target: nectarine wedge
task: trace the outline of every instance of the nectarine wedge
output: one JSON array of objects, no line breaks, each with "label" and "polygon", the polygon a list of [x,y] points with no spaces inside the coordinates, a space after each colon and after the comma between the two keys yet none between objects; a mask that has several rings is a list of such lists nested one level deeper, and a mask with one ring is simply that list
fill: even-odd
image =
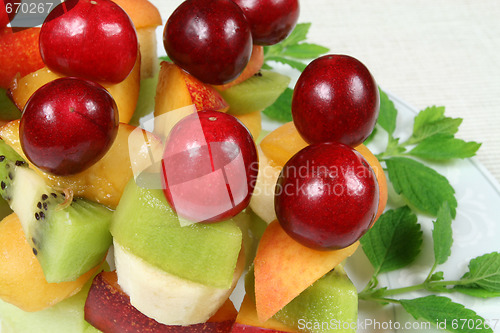
[{"label": "nectarine wedge", "polygon": [[7,88],[16,75],[24,76],[45,66],[44,65],[39,51],[38,40],[40,32],[40,28],[31,28],[14,33],[10,28],[5,27],[0,30],[0,88]]},{"label": "nectarine wedge", "polygon": [[359,245],[359,241],[346,248],[332,251],[319,251],[303,246],[291,238],[281,227],[277,220],[268,226],[261,239],[254,262],[256,307],[259,320],[265,322],[312,284],[348,257],[353,254]]}]

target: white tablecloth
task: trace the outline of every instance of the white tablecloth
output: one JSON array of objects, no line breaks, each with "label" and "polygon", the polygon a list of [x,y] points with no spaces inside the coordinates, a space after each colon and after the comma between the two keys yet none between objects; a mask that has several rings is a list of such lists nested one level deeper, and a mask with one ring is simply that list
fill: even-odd
[{"label": "white tablecloth", "polygon": [[[500,2],[493,0],[421,0],[415,1],[381,0],[376,1],[344,0],[302,0],[300,22],[312,22],[309,39],[313,42],[329,47],[331,53],[348,54],[361,60],[371,71],[380,86],[420,110],[431,105],[444,105],[448,116],[465,118],[458,136],[464,139],[478,141],[484,143],[478,154],[478,160],[500,181]],[[181,0],[153,0],[165,21]]]}]

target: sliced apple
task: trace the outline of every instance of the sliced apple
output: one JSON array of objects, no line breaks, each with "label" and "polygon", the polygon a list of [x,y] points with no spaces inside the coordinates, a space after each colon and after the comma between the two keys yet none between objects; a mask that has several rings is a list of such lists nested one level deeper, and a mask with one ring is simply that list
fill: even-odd
[{"label": "sliced apple", "polygon": [[256,307],[259,320],[265,322],[312,284],[348,257],[353,254],[359,245],[359,241],[346,248],[332,251],[319,251],[308,248],[293,240],[281,227],[278,221],[273,221],[266,229],[261,239],[254,262]]},{"label": "sliced apple", "polygon": [[143,314],[130,304],[130,300],[127,294],[122,290],[117,281],[117,277],[116,272],[103,272],[95,278],[90,289],[85,306],[85,319],[99,330],[110,333],[118,333],[134,331],[139,332],[161,332],[184,333],[224,333],[229,331],[236,317],[237,312],[230,300],[227,300],[219,310],[207,322],[188,326],[170,326],[161,324]]},{"label": "sliced apple", "polygon": [[162,21],[161,16],[158,10],[152,3],[147,0],[112,0],[116,3],[129,15],[136,29],[140,48],[141,58],[141,79],[152,78],[159,68],[158,64],[157,51],[156,28],[162,25]]},{"label": "sliced apple", "polygon": [[[102,84],[114,98],[118,108],[120,122],[124,123],[128,123],[132,117],[138,100],[140,87],[140,65],[141,59],[139,56],[135,65],[132,71],[125,80],[117,84]],[[42,86],[47,83],[64,76],[49,70],[46,66],[36,71],[28,74],[22,77],[17,77],[9,84],[8,93],[18,108],[22,110],[28,100],[35,91]]]},{"label": "sliced apple", "polygon": [[[194,105],[197,111],[204,110],[213,110],[222,112],[226,112],[229,106],[215,89],[211,86],[203,83],[177,66],[169,62],[162,62],[160,70],[155,101],[155,109],[154,113],[155,119],[155,133],[163,134],[169,131],[165,127],[165,122],[162,118],[163,115],[174,110]],[[171,128],[174,124],[169,122],[167,126]]]},{"label": "sliced apple", "polygon": [[114,243],[115,255],[115,261],[119,284],[126,294],[130,296],[130,303],[143,313],[161,323],[168,325],[191,325],[205,322],[216,312],[229,297],[244,269],[244,254],[241,250],[234,274],[232,286],[227,289],[212,287],[184,279],[160,269],[133,254],[120,245],[115,239]]},{"label": "sliced apple", "polygon": [[[44,177],[50,186],[61,188],[71,188],[76,196],[83,197],[102,204],[114,209],[118,204],[124,189],[129,180],[134,176],[133,170],[143,170],[161,158],[163,150],[161,141],[150,133],[144,130],[135,131],[136,127],[120,123],[117,136],[112,146],[103,158],[89,168],[79,174],[67,176],[55,176],[44,172],[32,166],[36,171]],[[0,137],[20,155],[25,157],[19,141],[19,120],[15,120],[0,128]],[[133,147],[129,142],[135,143]]]},{"label": "sliced apple", "polygon": [[272,318],[264,322],[260,321],[257,316],[256,307],[255,303],[249,295],[245,295],[239,311],[238,315],[232,328],[231,333],[272,333],[285,332],[294,333],[299,331],[289,327],[278,321]]},{"label": "sliced apple", "polygon": [[39,50],[38,41],[40,32],[40,28],[31,28],[14,33],[9,27],[0,29],[0,88],[7,88],[16,75],[24,76],[45,66],[44,65]]}]

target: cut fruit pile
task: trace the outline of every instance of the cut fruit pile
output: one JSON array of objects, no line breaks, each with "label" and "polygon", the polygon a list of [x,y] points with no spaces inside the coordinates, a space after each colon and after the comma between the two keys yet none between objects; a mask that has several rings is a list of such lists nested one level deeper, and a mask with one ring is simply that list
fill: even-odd
[{"label": "cut fruit pile", "polygon": [[[310,63],[296,85],[292,104],[293,122],[284,124],[260,140],[262,125],[261,111],[272,105],[291,83],[289,77],[263,68],[265,46],[279,43],[291,33],[298,19],[299,0],[262,1],[257,4],[234,0],[187,0],[173,13],[164,28],[164,46],[171,61],[158,61],[155,29],[163,23],[157,9],[146,0],[69,0],[52,11],[43,26],[14,33],[8,26],[0,26],[0,202],[0,328],[10,332],[259,332],[263,330],[282,332],[354,332],[357,315],[357,292],[344,270],[342,263],[358,249],[358,240],[384,211],[387,195],[385,175],[375,156],[361,143],[370,135],[378,114],[379,100],[375,82],[362,63],[348,56],[324,56]],[[246,294],[242,304],[232,304],[229,297],[244,275]],[[311,329],[300,322],[338,322],[341,328]],[[155,129],[151,133],[137,125],[152,115]],[[230,22],[236,32],[225,29]]]}]

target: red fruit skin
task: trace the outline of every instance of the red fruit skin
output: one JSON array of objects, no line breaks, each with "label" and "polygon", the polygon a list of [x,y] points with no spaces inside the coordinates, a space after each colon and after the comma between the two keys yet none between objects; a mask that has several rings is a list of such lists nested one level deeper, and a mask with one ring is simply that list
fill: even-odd
[{"label": "red fruit skin", "polygon": [[179,216],[192,222],[216,222],[228,219],[236,215],[248,206],[256,182],[258,169],[258,157],[255,145],[250,132],[233,116],[215,111],[200,111],[181,120],[172,130],[167,140],[162,161],[162,177],[165,195],[166,199]]},{"label": "red fruit skin", "polygon": [[300,9],[298,0],[233,0],[243,11],[250,24],[253,39],[253,43],[259,45],[271,45],[276,44],[285,39],[293,30],[298,20]]},{"label": "red fruit skin", "polygon": [[84,310],[85,316],[85,320],[98,329],[107,333],[224,333],[229,332],[233,323],[235,318],[227,318],[221,321],[215,321],[209,320],[209,322],[185,326],[167,325],[159,323],[143,314],[131,305],[129,297],[120,287],[117,282],[116,272],[104,272],[97,275],[94,279],[87,298]]},{"label": "red fruit skin", "polygon": [[68,76],[76,76],[99,82],[119,83],[129,75],[135,64],[138,50],[138,42],[135,28],[129,17],[120,7],[110,0],[69,0],[54,8],[48,16],[42,26],[40,36],[40,52],[43,60],[50,69]]},{"label": "red fruit skin", "polygon": [[19,5],[20,5],[21,1],[22,0],[0,0],[0,28],[3,28],[7,26],[12,20],[16,14],[16,10]]},{"label": "red fruit skin", "polygon": [[241,9],[230,0],[186,0],[172,14],[168,20],[164,30],[163,39],[165,50],[173,62],[203,82],[210,84],[221,85],[233,80],[243,71],[250,58],[252,50],[252,40],[250,27]]},{"label": "red fruit skin", "polygon": [[372,132],[379,114],[380,100],[377,84],[366,67],[356,59],[346,55],[329,55],[318,58],[309,64],[298,79],[294,91],[292,102],[292,112],[293,120],[301,136],[310,144],[322,142],[339,142],[353,147],[362,143]]},{"label": "red fruit skin", "polygon": [[0,88],[7,89],[14,78],[18,73],[22,77],[45,66],[41,58],[38,46],[40,28],[30,28],[14,33],[10,27],[5,27],[0,29]]},{"label": "red fruit skin", "polygon": [[93,82],[77,78],[68,77],[55,80],[46,84],[37,90],[29,99],[24,109],[20,122],[20,140],[22,148],[27,158],[37,167],[47,172],[57,175],[65,175],[74,174],[84,170],[96,162],[108,151],[116,136],[118,129],[118,113],[116,104],[110,94],[101,86]]},{"label": "red fruit skin", "polygon": [[378,185],[373,171],[362,155],[350,147],[339,143],[322,143],[309,146],[300,151],[290,159],[284,167],[277,182],[275,196],[275,208],[278,219],[284,230],[294,239],[304,245],[314,249],[327,250],[345,248],[358,240],[368,229],[377,212],[379,193]]}]

